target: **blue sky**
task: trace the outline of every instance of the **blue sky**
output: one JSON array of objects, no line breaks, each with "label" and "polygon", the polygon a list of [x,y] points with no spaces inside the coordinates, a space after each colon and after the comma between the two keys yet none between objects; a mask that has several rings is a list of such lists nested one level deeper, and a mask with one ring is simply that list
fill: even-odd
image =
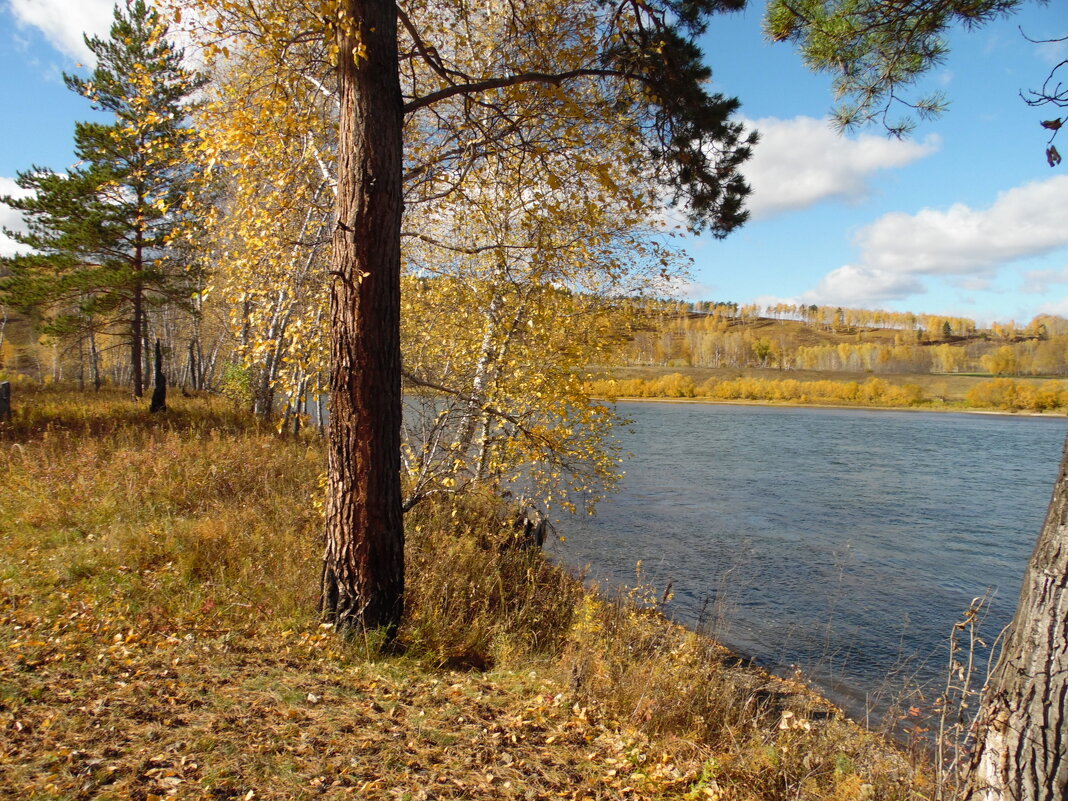
[{"label": "blue sky", "polygon": [[767,43],[760,35],[761,4],[712,26],[703,44],[719,90],[740,97],[744,116],[756,121],[765,138],[748,170],[754,189],[751,224],[723,242],[699,241],[689,246],[696,263],[694,294],[744,302],[764,298],[954,314],[987,320],[1028,319],[1041,311],[1068,314],[1068,169],[1050,169],[1043,156],[1048,133],[1038,123],[1056,115],[1052,109],[1028,109],[1018,92],[1040,85],[1054,64],[1068,57],[1068,46],[1029,44],[1020,33],[1020,27],[1034,40],[1068,34],[1068,10],[1063,0],[1031,4],[1016,16],[978,30],[953,33],[949,58],[932,72],[924,87],[944,90],[952,105],[943,117],[921,125],[908,141],[888,140],[878,129],[839,138],[822,123],[833,103],[829,77],[808,72],[791,46]]},{"label": "blue sky", "polygon": [[[751,223],[726,240],[692,239],[686,245],[695,262],[693,282],[683,289],[690,297],[746,302],[783,300],[961,315],[981,320],[1025,320],[1044,312],[1068,314],[1068,164],[1051,170],[1043,158],[1047,134],[1038,123],[1057,114],[1051,109],[1029,109],[1018,92],[1038,86],[1056,63],[1068,57],[1068,45],[1034,45],[1023,39],[1020,28],[1037,40],[1068,34],[1068,13],[1064,0],[1031,4],[1014,17],[974,31],[953,34],[949,59],[930,74],[926,87],[943,89],[952,103],[946,115],[920,126],[910,139],[896,142],[875,129],[839,137],[825,121],[832,102],[829,77],[810,74],[791,46],[766,43],[760,29],[763,4],[755,1],[747,12],[715,19],[703,41],[717,90],[741,98],[742,112],[764,136],[746,172],[754,188]],[[65,88],[60,75],[89,58],[80,40],[83,29],[105,35],[111,20],[111,0],[0,0],[0,102],[7,111],[0,118],[0,194],[13,191],[15,172],[35,164],[61,169],[71,165],[73,123],[94,114],[85,101]],[[10,210],[0,206],[0,223],[14,225]],[[10,252],[10,242],[0,241],[0,253]]]}]

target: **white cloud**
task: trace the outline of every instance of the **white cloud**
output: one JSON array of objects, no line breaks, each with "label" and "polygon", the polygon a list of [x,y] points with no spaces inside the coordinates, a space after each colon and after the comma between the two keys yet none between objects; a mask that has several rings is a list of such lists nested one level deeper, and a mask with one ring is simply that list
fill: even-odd
[{"label": "white cloud", "polygon": [[1068,317],[1068,296],[1064,296],[1055,300],[1049,301],[1037,307],[1036,314],[1047,314]]},{"label": "white cloud", "polygon": [[1068,266],[1058,270],[1038,270],[1023,272],[1024,281],[1020,291],[1031,294],[1045,294],[1050,291],[1052,285],[1068,283]]},{"label": "white cloud", "polygon": [[1068,227],[1065,223],[1064,198],[1068,190],[1068,177],[1063,175],[1017,187],[1001,194],[989,208],[977,210],[959,202],[945,210],[923,209],[915,214],[894,213],[886,215],[861,231],[856,239],[862,250],[862,262],[867,266],[896,273],[936,275],[966,275],[987,274],[1016,259],[1043,254],[1068,245]]},{"label": "white cloud", "polygon": [[896,274],[862,265],[846,265],[827,274],[816,288],[801,295],[802,302],[855,307],[863,307],[880,302],[897,299],[926,292],[922,282],[912,276]]},{"label": "white cloud", "polygon": [[761,138],[750,161],[742,168],[753,189],[749,207],[755,220],[813,205],[826,199],[858,199],[869,191],[868,177],[877,171],[904,166],[937,151],[939,139],[933,136],[921,142],[894,139],[872,134],[852,138],[836,133],[827,121],[803,116],[788,120],[766,118],[750,123],[760,132]]},{"label": "white cloud", "polygon": [[950,284],[966,291],[975,292],[981,292],[990,290],[993,285],[991,279],[984,277],[976,277],[961,277],[950,279]]},{"label": "white cloud", "polygon": [[1035,48],[1040,59],[1049,66],[1054,67],[1058,65],[1068,57],[1068,42],[1062,38],[1038,43]]},{"label": "white cloud", "polygon": [[667,294],[672,297],[675,297],[687,300],[705,300],[713,296],[717,290],[715,285],[700,282],[696,282],[688,279],[677,279],[669,284],[667,288]]},{"label": "white cloud", "polygon": [[[0,229],[25,230],[25,226],[20,213],[12,209],[5,204],[0,203]],[[28,251],[26,247],[17,243],[0,231],[0,257],[5,257]],[[31,194],[18,186],[12,178],[0,177],[0,196],[25,197]]]},{"label": "white cloud", "polygon": [[[1000,269],[1014,261],[1043,255],[1068,246],[1068,227],[1065,223],[1063,199],[1068,190],[1068,176],[1058,176],[1017,187],[1000,194],[991,206],[978,209],[959,203],[945,209],[923,209],[914,214],[888,213],[860,231],[854,240],[861,250],[858,262],[833,271],[803,297],[811,302],[863,304],[903,298],[925,291],[921,276],[950,276],[956,285],[969,289],[985,289]],[[1045,273],[1028,274],[1034,283],[1050,282],[1053,277]]]},{"label": "white cloud", "polygon": [[14,179],[6,177],[0,177],[0,196],[9,196],[19,198],[29,197],[31,192],[20,187]]},{"label": "white cloud", "polygon": [[19,25],[37,28],[57,50],[77,60],[91,63],[93,56],[83,42],[83,34],[105,36],[108,32],[113,18],[114,0],[9,0],[9,7]]}]

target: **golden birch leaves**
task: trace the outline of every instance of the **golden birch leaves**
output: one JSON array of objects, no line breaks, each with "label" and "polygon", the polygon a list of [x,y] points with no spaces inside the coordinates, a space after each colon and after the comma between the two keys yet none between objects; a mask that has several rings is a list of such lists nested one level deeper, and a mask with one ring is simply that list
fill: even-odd
[{"label": "golden birch leaves", "polygon": [[[682,272],[686,261],[671,248],[661,219],[663,194],[645,157],[642,98],[601,75],[555,80],[508,81],[496,77],[585,70],[597,65],[611,27],[607,8],[596,2],[463,3],[414,0],[399,5],[402,94],[409,109],[405,125],[403,359],[411,399],[425,414],[409,418],[404,454],[412,501],[433,492],[456,492],[474,484],[525,478],[545,501],[565,502],[574,493],[595,497],[617,477],[619,456],[610,437],[613,414],[586,396],[581,369],[603,359],[628,331],[628,296],[661,292],[664,280]],[[212,63],[214,78],[203,113],[201,155],[215,167],[205,234],[216,256],[215,285],[227,303],[246,363],[268,384],[284,392],[324,378],[328,264],[337,108],[331,69],[337,58],[334,30],[361,31],[333,2],[184,0],[186,19]]]}]

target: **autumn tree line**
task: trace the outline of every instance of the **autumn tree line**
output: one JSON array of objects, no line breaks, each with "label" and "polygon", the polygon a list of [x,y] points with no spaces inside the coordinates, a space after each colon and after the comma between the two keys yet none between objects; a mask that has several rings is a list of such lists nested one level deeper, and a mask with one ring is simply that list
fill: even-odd
[{"label": "autumn tree line", "polygon": [[585,386],[595,396],[611,399],[671,399],[784,404],[892,408],[976,409],[1006,412],[1061,413],[1068,409],[1068,381],[1054,380],[1036,382],[1023,379],[997,378],[976,382],[959,401],[951,401],[912,382],[898,383],[874,376],[863,381],[753,377],[711,378],[700,381],[681,373],[671,373],[655,378],[593,378]]},{"label": "autumn tree line", "polygon": [[778,304],[766,307],[727,303],[667,301],[647,305],[657,323],[634,334],[622,352],[622,361],[634,365],[666,367],[770,368],[858,373],[987,373],[1000,376],[1068,376],[1068,320],[1054,315],[1039,315],[1025,325],[995,322],[985,329],[969,318],[811,305]]}]

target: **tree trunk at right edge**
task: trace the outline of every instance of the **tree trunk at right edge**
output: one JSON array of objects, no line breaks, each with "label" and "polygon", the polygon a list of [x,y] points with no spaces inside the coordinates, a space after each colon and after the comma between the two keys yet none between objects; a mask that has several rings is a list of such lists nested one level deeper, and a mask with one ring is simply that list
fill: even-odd
[{"label": "tree trunk at right edge", "polygon": [[1044,525],[1026,572],[1015,617],[1007,630],[1002,652],[989,681],[979,712],[976,749],[971,761],[965,796],[968,801],[1064,801],[1068,796],[1068,442]]},{"label": "tree trunk at right edge", "polygon": [[345,0],[341,21],[352,29],[339,31],[339,95],[341,104],[338,149],[337,221],[334,236],[331,300],[331,364],[326,541],[320,603],[324,616],[341,630],[382,628],[392,637],[403,613],[404,543],[400,475],[401,384],[400,379],[400,229],[403,206],[401,181],[403,108],[399,82],[395,3],[390,0]]}]

